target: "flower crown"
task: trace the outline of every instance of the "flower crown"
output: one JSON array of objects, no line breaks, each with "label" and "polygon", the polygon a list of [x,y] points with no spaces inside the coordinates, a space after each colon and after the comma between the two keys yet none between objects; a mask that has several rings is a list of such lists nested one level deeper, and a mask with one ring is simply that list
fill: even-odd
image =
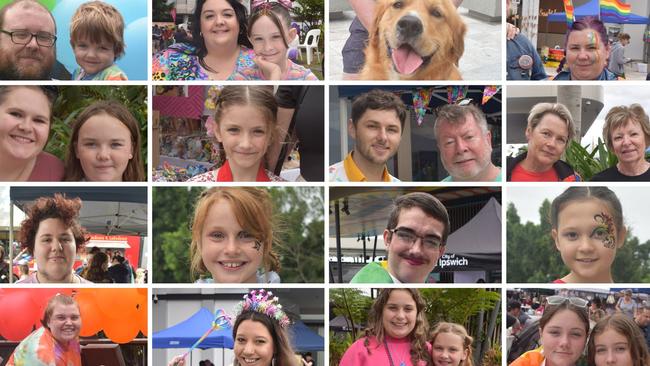
[{"label": "flower crown", "polygon": [[237,317],[242,313],[246,311],[253,311],[263,314],[276,321],[282,328],[286,328],[291,322],[286,313],[282,310],[282,306],[279,302],[278,298],[270,291],[261,289],[259,290],[253,290],[244,296],[242,301],[235,307],[235,313]]}]

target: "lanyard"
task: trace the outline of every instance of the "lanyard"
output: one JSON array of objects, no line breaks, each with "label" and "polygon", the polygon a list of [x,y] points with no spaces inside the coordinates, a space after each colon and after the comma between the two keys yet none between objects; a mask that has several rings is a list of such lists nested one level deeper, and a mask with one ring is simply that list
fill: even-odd
[{"label": "lanyard", "polygon": [[[384,339],[384,344],[389,361],[390,366],[395,366],[387,343],[386,339]],[[403,360],[400,364],[400,366],[406,366],[405,362]]]}]

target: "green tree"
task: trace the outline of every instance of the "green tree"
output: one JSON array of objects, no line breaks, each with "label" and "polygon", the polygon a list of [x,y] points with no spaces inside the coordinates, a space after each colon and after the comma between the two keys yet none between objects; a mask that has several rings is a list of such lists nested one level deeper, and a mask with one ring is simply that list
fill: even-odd
[{"label": "green tree", "polygon": [[[455,289],[425,288],[420,291],[426,302],[426,312],[427,318],[430,324],[434,324],[441,321],[446,321],[461,324],[466,324],[470,317],[482,311],[489,311],[493,309],[500,298],[500,293],[484,289]],[[473,330],[468,329],[469,333]]]},{"label": "green tree", "polygon": [[[300,36],[303,40],[307,32],[307,31],[315,28],[319,28],[319,26],[324,20],[324,0],[297,0],[296,2],[300,6],[293,6],[292,12],[296,21],[302,23]],[[324,38],[324,33],[321,33],[321,42]]]},{"label": "green tree", "polygon": [[152,16],[153,22],[172,22],[173,19],[171,15],[171,10],[175,7],[175,3],[167,4],[165,0],[154,0],[152,6]]}]

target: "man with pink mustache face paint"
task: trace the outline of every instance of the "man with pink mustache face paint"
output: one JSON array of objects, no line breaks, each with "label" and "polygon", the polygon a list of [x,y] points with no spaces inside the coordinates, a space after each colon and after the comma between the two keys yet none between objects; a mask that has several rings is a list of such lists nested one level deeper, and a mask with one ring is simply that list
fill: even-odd
[{"label": "man with pink mustache face paint", "polygon": [[449,232],[450,225],[447,211],[443,204],[431,194],[420,192],[414,192],[398,197],[394,202],[394,206],[389,216],[388,224],[383,234],[385,244],[388,255],[388,260],[383,262],[373,262],[365,266],[352,278],[351,283],[425,283],[445,250],[445,245]]}]

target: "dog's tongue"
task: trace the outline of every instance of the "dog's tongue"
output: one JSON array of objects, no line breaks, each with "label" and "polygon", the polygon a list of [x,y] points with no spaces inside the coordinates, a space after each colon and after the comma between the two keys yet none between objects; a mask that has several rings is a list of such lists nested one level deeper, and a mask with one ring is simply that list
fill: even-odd
[{"label": "dog's tongue", "polygon": [[394,49],[392,53],[392,59],[395,66],[400,74],[408,75],[414,72],[423,62],[422,57],[417,54],[410,46],[406,45],[401,45],[398,49]]}]

